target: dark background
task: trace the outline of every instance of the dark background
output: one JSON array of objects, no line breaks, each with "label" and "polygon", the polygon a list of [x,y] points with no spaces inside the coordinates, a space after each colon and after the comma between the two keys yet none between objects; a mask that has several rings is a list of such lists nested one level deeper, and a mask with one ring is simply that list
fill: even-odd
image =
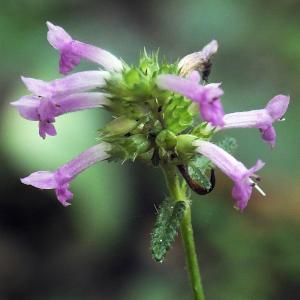
[{"label": "dark background", "polygon": [[[54,169],[95,143],[96,132],[110,116],[102,111],[86,111],[63,116],[57,119],[58,136],[44,141],[38,137],[36,125],[21,118],[8,103],[27,93],[20,80],[20,74],[49,80],[59,76],[57,67],[58,55],[47,43],[45,21],[49,20],[64,27],[73,37],[102,47],[131,63],[135,63],[144,46],[151,51],[160,48],[160,53],[173,60],[200,49],[214,37],[219,41],[220,49],[215,59],[211,82],[222,81],[225,94],[222,101],[227,112],[261,108],[277,93],[291,94],[291,102],[285,122],[277,124],[278,142],[274,151],[261,141],[257,130],[237,130],[224,133],[237,138],[239,146],[236,157],[250,167],[259,157],[267,164],[260,173],[263,178],[262,186],[268,196],[263,198],[255,192],[245,212],[241,214],[234,210],[230,192],[232,184],[223,174],[217,172],[217,188],[207,197],[194,197],[193,210],[193,221],[204,283],[208,300],[266,300],[299,299],[300,262],[299,149],[300,142],[298,131],[300,107],[299,103],[300,39],[300,2],[295,0],[269,1],[190,0],[182,1],[95,1],[47,0],[7,1],[1,0],[0,21],[0,93],[1,97],[0,140],[1,185],[0,218],[0,300],[84,300],[105,299],[146,300],[191,299],[184,263],[183,250],[178,240],[162,265],[151,260],[149,237],[155,217],[155,208],[166,195],[163,179],[158,169],[151,169],[139,164],[122,166],[104,163],[90,169],[77,178],[71,186],[75,194],[72,207],[64,208],[56,200],[52,191],[40,191],[21,184],[18,179],[36,170]],[[93,64],[84,63],[76,70],[94,68]]]}]

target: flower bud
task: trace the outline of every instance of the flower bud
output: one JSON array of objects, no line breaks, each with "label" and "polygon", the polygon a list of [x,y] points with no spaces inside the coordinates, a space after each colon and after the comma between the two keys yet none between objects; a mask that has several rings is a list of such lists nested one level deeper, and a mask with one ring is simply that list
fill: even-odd
[{"label": "flower bud", "polygon": [[101,134],[108,136],[123,135],[124,135],[134,129],[138,124],[139,123],[135,120],[127,118],[127,117],[122,116],[118,118],[117,118],[110,122],[101,130]]},{"label": "flower bud", "polygon": [[196,136],[189,134],[185,134],[177,136],[177,144],[176,149],[179,156],[183,159],[187,159],[194,155],[195,151],[195,146],[193,146],[193,142],[198,138]]},{"label": "flower bud", "polygon": [[172,132],[170,130],[166,130],[161,131],[156,138],[156,144],[160,147],[165,149],[166,150],[173,150],[177,144],[177,142],[176,135]]}]

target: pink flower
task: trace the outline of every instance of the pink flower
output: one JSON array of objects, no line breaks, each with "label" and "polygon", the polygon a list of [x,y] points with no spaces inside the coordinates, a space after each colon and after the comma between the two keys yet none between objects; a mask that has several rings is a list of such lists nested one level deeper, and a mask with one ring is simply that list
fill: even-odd
[{"label": "pink flower", "polygon": [[195,151],[207,157],[222,171],[230,178],[234,181],[234,186],[232,190],[232,195],[236,202],[236,208],[242,211],[246,207],[251,195],[253,186],[254,186],[264,195],[265,195],[256,184],[253,180],[258,179],[258,176],[254,174],[254,173],[262,168],[264,164],[260,159],[252,168],[248,169],[242,163],[238,161],[231,155],[221,148],[209,142],[201,140],[197,140],[192,144],[196,147]]},{"label": "pink flower", "polygon": [[104,67],[106,70],[111,71],[119,72],[122,70],[123,66],[122,62],[116,57],[109,52],[100,48],[72,39],[72,38],[62,27],[56,26],[49,22],[47,22],[48,29],[48,33],[47,37],[49,42],[55,49],[59,50],[60,54],[60,58],[59,67],[61,73],[66,74],[72,70],[76,66],[80,63],[81,58],[89,60]]},{"label": "pink flower", "polygon": [[276,138],[276,132],[273,126],[274,122],[279,120],[283,117],[287,110],[289,103],[290,97],[283,95],[277,95],[269,101],[264,109],[248,111],[244,112],[237,112],[225,115],[223,119],[224,123],[223,129],[232,128],[257,128],[260,130],[262,138],[267,142],[273,147],[275,146]]},{"label": "pink flower", "polygon": [[101,107],[104,105],[109,105],[109,101],[105,94],[96,92],[83,93],[88,90],[103,86],[108,75],[108,73],[103,71],[91,71],[87,72],[81,72],[70,75],[63,78],[48,82],[36,79],[21,77],[27,88],[35,95],[30,95],[22,97],[17,101],[10,103],[19,110],[20,115],[26,119],[33,121],[39,121],[39,133],[42,138],[45,138],[47,134],[51,136],[56,135],[56,130],[53,124],[55,121],[55,117],[70,112],[93,108]]},{"label": "pink flower", "polygon": [[79,174],[89,167],[98,162],[106,159],[111,156],[107,153],[111,147],[108,143],[101,143],[88,149],[82,153],[77,157],[62,166],[55,171],[41,171],[35,172],[31,174],[27,177],[20,179],[23,184],[31,185],[37,188],[44,189],[55,189],[56,195],[58,199],[64,207],[70,205],[70,201],[73,197],[73,193],[69,189],[70,182]]}]

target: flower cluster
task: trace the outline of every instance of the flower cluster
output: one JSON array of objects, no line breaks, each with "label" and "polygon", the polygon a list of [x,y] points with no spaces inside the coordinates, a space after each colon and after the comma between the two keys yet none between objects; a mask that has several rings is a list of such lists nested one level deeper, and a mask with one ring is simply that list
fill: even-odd
[{"label": "flower cluster", "polygon": [[[220,83],[207,83],[212,64],[211,59],[218,49],[218,42],[212,41],[201,50],[183,57],[178,63],[159,62],[157,54],[142,54],[137,66],[130,66],[106,50],[75,40],[62,28],[47,22],[48,30],[48,41],[60,53],[59,70],[65,77],[47,82],[43,80],[21,77],[30,94],[12,103],[18,110],[21,116],[28,120],[38,122],[40,136],[45,139],[47,135],[54,136],[57,132],[54,126],[55,118],[66,113],[93,108],[104,108],[111,112],[114,118],[100,132],[98,144],[83,152],[79,156],[52,172],[40,171],[21,179],[22,183],[43,189],[55,189],[58,200],[65,206],[69,205],[73,195],[69,189],[70,182],[80,173],[94,163],[108,159],[122,161],[139,159],[154,166],[169,164],[191,166],[199,157],[209,159],[209,169],[199,165],[199,169],[205,178],[205,172],[216,166],[234,181],[232,195],[236,202],[236,207],[241,211],[246,207],[254,186],[262,192],[256,183],[258,176],[254,174],[265,165],[260,159],[252,168],[248,169],[221,147],[210,141],[215,133],[221,130],[232,128],[258,128],[264,141],[275,147],[276,133],[272,123],[283,118],[289,103],[289,96],[278,95],[268,102],[265,108],[258,110],[225,114],[221,101],[223,90]],[[99,65],[101,70],[79,72],[67,75],[75,67],[80,63],[81,59],[87,59]],[[185,181],[190,177],[184,176]]]}]

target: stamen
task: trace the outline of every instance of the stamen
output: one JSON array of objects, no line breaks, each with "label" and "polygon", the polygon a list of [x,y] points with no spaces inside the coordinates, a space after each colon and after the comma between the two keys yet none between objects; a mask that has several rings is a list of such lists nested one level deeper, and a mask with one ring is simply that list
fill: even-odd
[{"label": "stamen", "polygon": [[253,186],[262,196],[266,196],[266,193],[259,187],[260,186],[256,184],[253,180],[249,178],[251,186]]}]

